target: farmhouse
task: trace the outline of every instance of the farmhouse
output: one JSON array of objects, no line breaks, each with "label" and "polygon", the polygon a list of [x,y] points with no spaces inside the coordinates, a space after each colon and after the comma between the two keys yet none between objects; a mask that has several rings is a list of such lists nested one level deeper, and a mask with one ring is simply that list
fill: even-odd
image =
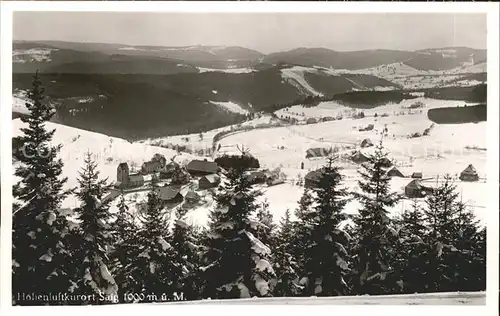
[{"label": "farmhouse", "polygon": [[422,184],[420,180],[417,179],[413,179],[405,188],[405,195],[409,198],[422,198],[433,194],[433,188],[427,187]]},{"label": "farmhouse", "polygon": [[207,189],[211,188],[216,187],[219,185],[220,181],[221,180],[219,176],[215,174],[210,174],[212,175],[207,175],[200,178],[198,182],[198,185],[199,189]]},{"label": "farmhouse", "polygon": [[115,184],[115,187],[123,189],[130,188],[139,187],[144,185],[144,178],[142,175],[136,174],[130,174],[130,170],[127,163],[120,163],[117,168],[117,180]]},{"label": "farmhouse", "polygon": [[323,148],[311,148],[306,151],[306,159],[312,158],[315,157],[325,157],[331,154],[332,152],[332,150],[331,149]]},{"label": "farmhouse", "polygon": [[160,170],[160,178],[163,179],[171,178],[177,168],[180,168],[179,164],[178,164],[174,162],[170,162],[170,163],[165,165],[165,167]]},{"label": "farmhouse", "polygon": [[356,151],[351,157],[351,160],[356,163],[359,163],[368,162],[370,159],[369,155],[360,151]]},{"label": "farmhouse", "polygon": [[421,179],[423,178],[423,174],[420,172],[414,172],[411,177],[415,179]]},{"label": "farmhouse", "polygon": [[388,167],[386,174],[391,177],[404,177],[404,176],[399,169],[396,168],[398,167],[393,166],[389,168]]},{"label": "farmhouse", "polygon": [[479,180],[479,178],[478,174],[476,170],[471,163],[470,165],[469,163],[468,167],[461,172],[459,179],[462,181],[474,182]]},{"label": "farmhouse", "polygon": [[319,184],[320,179],[321,179],[323,171],[321,167],[320,169],[312,171],[307,174],[306,175],[304,179],[304,184],[305,188],[316,188]]},{"label": "farmhouse", "polygon": [[306,124],[314,124],[318,122],[318,120],[314,118],[309,118],[306,120]]},{"label": "farmhouse", "polygon": [[250,183],[255,184],[261,183],[265,183],[268,178],[268,176],[265,172],[261,171],[252,171],[247,175],[247,179]]},{"label": "farmhouse", "polygon": [[182,202],[183,198],[182,194],[180,192],[180,188],[172,186],[166,186],[159,188],[159,197],[162,202],[167,203],[178,203]]},{"label": "farmhouse", "polygon": [[363,148],[374,146],[371,140],[367,138],[365,138],[361,143],[360,145],[362,149]]},{"label": "farmhouse", "polygon": [[277,178],[269,178],[266,180],[266,184],[269,186],[272,186],[284,183],[285,181],[283,179]]},{"label": "farmhouse", "polygon": [[162,162],[158,160],[154,160],[150,161],[144,162],[142,166],[141,167],[141,172],[144,174],[149,174],[157,172],[161,170],[162,168]]},{"label": "farmhouse", "polygon": [[218,172],[218,166],[216,162],[213,162],[205,160],[192,160],[186,167],[187,171],[193,176],[202,176],[212,174],[214,174]]}]

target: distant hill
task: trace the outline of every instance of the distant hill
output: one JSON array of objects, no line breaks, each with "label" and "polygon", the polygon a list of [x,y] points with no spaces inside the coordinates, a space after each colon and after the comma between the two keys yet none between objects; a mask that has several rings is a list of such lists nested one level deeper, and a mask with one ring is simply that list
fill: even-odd
[{"label": "distant hill", "polygon": [[283,52],[270,54],[264,57],[262,61],[268,63],[277,63],[282,62],[307,66],[318,66],[337,69],[343,69],[356,70],[375,67],[382,65],[401,62],[418,70],[446,70],[458,67],[469,61],[469,57],[473,54],[474,64],[482,63],[486,61],[486,50],[479,50],[460,47],[455,48],[430,49],[415,51],[379,50],[373,50],[346,52],[342,52],[321,48],[301,48]]}]

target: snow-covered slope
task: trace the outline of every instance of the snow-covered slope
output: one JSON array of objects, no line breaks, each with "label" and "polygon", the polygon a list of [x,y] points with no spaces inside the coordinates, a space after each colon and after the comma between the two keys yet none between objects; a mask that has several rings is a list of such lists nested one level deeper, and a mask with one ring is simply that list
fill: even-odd
[{"label": "snow-covered slope", "polygon": [[227,111],[234,113],[241,114],[243,114],[244,115],[249,113],[250,112],[239,105],[233,102],[227,101],[229,102],[221,102],[211,101],[209,102],[220,107]]},{"label": "snow-covered slope", "polygon": [[[122,162],[126,162],[130,165],[139,169],[143,162],[148,161],[157,153],[163,154],[168,159],[177,155],[175,160],[181,163],[192,160],[194,156],[184,153],[178,154],[172,150],[140,143],[131,143],[125,140],[104,135],[49,122],[46,125],[47,129],[55,129],[53,143],[63,145],[59,157],[64,161],[63,173],[68,179],[67,188],[74,188],[77,184],[78,173],[83,165],[83,160],[86,153],[91,152],[99,165],[99,170],[103,178],[108,177],[111,182],[116,181],[116,172],[118,164]],[[20,129],[26,125],[19,119],[12,120],[13,128],[13,136],[21,135]],[[65,202],[63,207],[74,207],[76,202],[75,197],[69,197]]]},{"label": "snow-covered slope", "polygon": [[304,72],[316,73],[319,71],[316,69],[307,67],[293,66],[295,67],[281,69],[282,77],[285,81],[289,82],[300,90],[304,90],[313,95],[322,96],[323,94],[317,91],[305,80],[304,76]]},{"label": "snow-covered slope", "polygon": [[13,49],[13,63],[40,62],[51,62],[51,55],[52,51],[56,51],[59,49],[45,48],[32,48],[28,49]]}]

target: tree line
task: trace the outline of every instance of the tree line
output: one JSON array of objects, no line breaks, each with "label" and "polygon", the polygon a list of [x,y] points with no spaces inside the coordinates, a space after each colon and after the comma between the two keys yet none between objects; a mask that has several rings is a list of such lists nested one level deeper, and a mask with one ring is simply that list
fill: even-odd
[{"label": "tree line", "polygon": [[[61,147],[52,145],[53,131],[48,131],[44,125],[55,112],[43,99],[43,89],[36,74],[27,105],[30,114],[21,120],[27,124],[15,144],[24,148],[13,151],[19,164],[14,174],[22,179],[14,187],[12,246],[12,291],[14,305],[73,305],[168,301],[181,298],[188,300],[264,297],[364,295],[484,290],[486,279],[486,229],[480,226],[472,213],[461,201],[451,180],[447,180],[422,204],[416,203],[397,217],[389,215],[389,208],[397,204],[402,197],[390,190],[390,178],[384,173],[387,156],[380,144],[371,160],[360,170],[359,191],[350,193],[344,186],[344,176],[331,158],[321,170],[321,176],[315,188],[305,189],[293,217],[290,209],[276,225],[267,203],[258,202],[262,192],[251,184],[245,174],[246,166],[236,164],[225,173],[225,179],[213,193],[214,205],[210,210],[208,227],[191,226],[186,218],[189,207],[182,206],[171,212],[165,210],[160,198],[157,182],[153,178],[144,211],[133,214],[122,193],[117,202],[117,212],[110,211],[112,201],[105,198],[111,187],[107,180],[100,177],[97,164],[88,152],[79,175],[77,188],[64,190],[67,179],[62,174],[63,163],[57,155]],[[71,194],[80,201],[75,209],[61,211],[61,202]],[[348,215],[345,209],[348,202],[354,199],[360,203],[359,213]]]}]

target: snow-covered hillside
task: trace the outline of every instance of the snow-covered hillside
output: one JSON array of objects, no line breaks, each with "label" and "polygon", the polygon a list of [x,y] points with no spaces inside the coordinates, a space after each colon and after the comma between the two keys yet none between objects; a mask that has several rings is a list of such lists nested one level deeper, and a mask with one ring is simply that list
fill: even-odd
[{"label": "snow-covered hillside", "polygon": [[249,113],[250,112],[239,105],[235,103],[230,101],[226,102],[221,102],[211,101],[209,102],[220,107],[227,111],[234,113],[241,114],[243,114],[244,115]]},{"label": "snow-covered hillside", "polygon": [[466,87],[476,84],[471,81],[461,81],[457,83],[456,80],[468,74],[487,73],[487,63],[481,63],[474,65],[469,65],[448,70],[431,70],[429,71],[419,70],[407,65],[403,61],[398,63],[386,64],[370,68],[357,70],[339,69],[323,69],[323,71],[331,75],[354,74],[361,74],[377,76],[408,89],[441,87],[446,86],[457,86]]},{"label": "snow-covered hillside", "polygon": [[[228,132],[236,130],[220,140],[221,152],[230,152],[238,145],[249,149],[251,154],[258,158],[262,167],[271,169],[278,168],[288,176],[285,183],[270,187],[262,186],[264,193],[260,201],[267,199],[275,220],[279,221],[287,209],[295,210],[304,188],[296,184],[298,178],[302,178],[310,171],[322,166],[326,160],[322,158],[305,159],[306,150],[315,147],[338,147],[340,154],[349,154],[364,138],[369,138],[375,143],[379,140],[382,129],[388,128],[388,135],[383,142],[405,176],[421,171],[431,186],[441,180],[446,173],[455,177],[469,164],[473,164],[482,179],[478,182],[471,183],[456,181],[463,200],[474,209],[479,219],[484,222],[487,216],[485,206],[486,176],[486,123],[452,125],[434,125],[429,136],[408,139],[409,134],[423,131],[431,126],[426,113],[428,109],[458,105],[456,101],[447,101],[419,98],[364,111],[367,116],[363,119],[346,119],[314,124],[276,127],[236,131],[237,126],[227,127],[199,134],[182,135],[133,143],[120,139],[56,124],[48,123],[47,128],[56,128],[54,142],[63,145],[61,156],[65,163],[64,174],[69,178],[68,187],[74,187],[85,153],[89,150],[94,154],[100,166],[101,174],[115,181],[117,163],[126,162],[137,167],[157,153],[164,154],[168,159],[178,153],[172,150],[151,145],[183,144],[199,148],[211,148],[214,136],[223,131]],[[187,214],[190,223],[204,225],[208,223],[208,212],[213,206],[213,200],[208,192],[202,192],[202,201]],[[289,114],[294,111],[306,111],[309,117],[333,116],[337,113],[344,113],[347,109],[335,103],[327,103],[315,108],[294,108],[284,113]],[[348,161],[340,160],[346,186],[352,190],[357,190],[358,166]],[[262,117],[243,123],[239,126],[268,126],[276,121],[269,116]],[[393,178],[391,184],[394,191],[402,192],[411,179],[407,178]],[[127,195],[129,203],[141,202],[145,196],[144,191]],[[412,114],[408,114],[408,105],[421,100],[426,108],[413,110]],[[392,209],[393,215],[411,204],[411,200],[404,200]],[[176,157],[176,161],[186,162],[197,156],[183,153]],[[354,214],[360,206],[356,201],[347,205],[346,212]],[[15,135],[19,134],[22,123],[17,119],[13,121]],[[74,207],[76,202],[73,197],[65,201],[64,207]],[[372,131],[358,132],[369,124],[375,125]],[[388,117],[382,117],[382,113],[388,113]],[[304,162],[304,170],[299,166]],[[377,112],[378,118],[372,117]]]},{"label": "snow-covered hillside", "polygon": [[295,86],[301,91],[305,90],[307,92],[314,95],[321,96],[324,95],[317,91],[305,80],[304,75],[305,72],[313,73],[317,73],[319,71],[314,68],[295,66],[294,67],[281,69],[282,77],[285,81],[290,83]]},{"label": "snow-covered hillside", "polygon": [[39,62],[51,62],[51,53],[59,49],[41,48],[32,48],[30,49],[13,49],[13,63]]},{"label": "snow-covered hillside", "polygon": [[[185,153],[178,154],[174,151],[169,149],[138,143],[131,143],[125,140],[104,135],[49,122],[46,125],[47,129],[55,129],[56,131],[54,136],[53,143],[63,145],[60,156],[64,163],[63,173],[68,179],[67,188],[71,188],[77,186],[77,181],[78,173],[81,169],[84,157],[87,152],[91,152],[99,165],[99,169],[102,177],[108,177],[110,182],[114,182],[116,178],[117,167],[119,163],[126,162],[131,166],[139,169],[143,162],[148,161],[157,153],[163,154],[168,160],[176,155],[175,160],[180,163],[184,163],[193,159],[193,156]],[[19,119],[12,120],[13,128],[13,136],[21,135],[20,129],[26,125]],[[65,202],[63,207],[74,207],[76,202],[75,197],[69,197]]]}]

